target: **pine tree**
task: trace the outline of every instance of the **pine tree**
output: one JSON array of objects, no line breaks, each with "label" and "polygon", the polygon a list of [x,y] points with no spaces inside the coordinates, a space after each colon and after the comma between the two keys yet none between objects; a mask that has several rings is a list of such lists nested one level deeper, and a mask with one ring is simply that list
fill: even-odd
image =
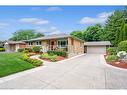
[{"label": "pine tree", "polygon": [[127,40],[127,24],[124,24],[123,31],[124,33],[123,40]]},{"label": "pine tree", "polygon": [[117,46],[118,42],[119,44],[119,39],[120,31],[118,29],[117,32],[114,45]]},{"label": "pine tree", "polygon": [[124,39],[123,35],[124,37],[124,27],[125,23],[123,19],[120,29],[120,33],[118,39],[119,37],[118,42],[120,42],[124,40]]}]

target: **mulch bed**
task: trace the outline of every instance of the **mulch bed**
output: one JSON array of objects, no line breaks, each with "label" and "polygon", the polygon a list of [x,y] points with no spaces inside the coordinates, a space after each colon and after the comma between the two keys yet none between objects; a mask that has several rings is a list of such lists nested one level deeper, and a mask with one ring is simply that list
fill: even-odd
[{"label": "mulch bed", "polygon": [[41,53],[31,52],[27,54],[29,55],[27,56],[33,56],[39,54],[43,54]]},{"label": "mulch bed", "polygon": [[105,59],[107,63],[108,64],[109,64],[116,67],[127,69],[127,63],[125,63],[121,61],[120,60],[116,62],[117,61],[113,62],[109,62],[106,60],[106,56],[108,55],[104,55]]},{"label": "mulch bed", "polygon": [[[57,56],[56,61],[56,62],[59,61],[66,59],[66,58],[61,56]],[[52,62],[50,59],[46,58],[39,58],[46,61]]]}]

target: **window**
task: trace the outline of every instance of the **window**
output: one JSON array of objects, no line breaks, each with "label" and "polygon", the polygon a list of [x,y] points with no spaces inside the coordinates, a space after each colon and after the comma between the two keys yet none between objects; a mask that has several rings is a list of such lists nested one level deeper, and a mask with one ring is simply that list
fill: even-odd
[{"label": "window", "polygon": [[33,42],[28,42],[29,45],[33,45]]},{"label": "window", "polygon": [[60,47],[65,48],[67,45],[67,40],[59,40],[58,43],[58,47]]},{"label": "window", "polygon": [[37,41],[36,44],[37,45],[41,45],[42,44],[41,41]]}]

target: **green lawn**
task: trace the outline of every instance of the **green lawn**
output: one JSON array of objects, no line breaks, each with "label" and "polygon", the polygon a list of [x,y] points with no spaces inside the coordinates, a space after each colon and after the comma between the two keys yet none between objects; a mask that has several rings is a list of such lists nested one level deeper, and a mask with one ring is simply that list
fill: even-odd
[{"label": "green lawn", "polygon": [[19,58],[20,54],[21,53],[0,53],[0,77],[2,77],[18,72],[22,71],[33,68],[35,67],[31,64],[27,62],[22,60]]}]

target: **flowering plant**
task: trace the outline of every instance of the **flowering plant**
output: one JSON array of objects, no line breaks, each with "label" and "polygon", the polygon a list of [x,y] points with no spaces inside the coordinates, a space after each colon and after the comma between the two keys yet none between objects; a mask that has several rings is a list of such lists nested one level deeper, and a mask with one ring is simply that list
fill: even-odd
[{"label": "flowering plant", "polygon": [[121,58],[123,58],[127,55],[126,51],[121,51],[117,53],[117,56]]}]

